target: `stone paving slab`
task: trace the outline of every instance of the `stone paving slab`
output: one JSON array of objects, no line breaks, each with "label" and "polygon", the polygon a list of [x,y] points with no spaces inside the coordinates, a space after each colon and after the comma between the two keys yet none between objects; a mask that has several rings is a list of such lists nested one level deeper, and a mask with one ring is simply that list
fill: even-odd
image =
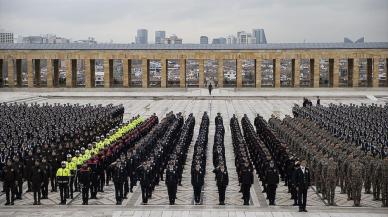
[{"label": "stone paving slab", "polygon": [[[0,216],[134,216],[252,216],[387,216],[388,209],[380,208],[381,201],[372,201],[371,196],[363,194],[361,203],[363,207],[357,208],[352,208],[352,201],[347,201],[345,196],[336,191],[336,207],[327,207],[319,194],[312,189],[309,190],[308,199],[308,207],[309,213],[296,213],[297,207],[293,207],[285,185],[281,183],[277,191],[277,206],[269,207],[265,199],[266,195],[261,192],[261,183],[255,177],[255,183],[251,191],[251,206],[242,206],[241,193],[238,192],[237,177],[234,165],[234,157],[231,145],[231,138],[229,124],[230,119],[234,113],[240,119],[246,113],[252,122],[258,112],[267,120],[272,114],[282,118],[286,115],[291,115],[291,108],[295,103],[302,104],[301,97],[289,99],[268,98],[252,99],[247,100],[238,98],[222,99],[208,99],[202,100],[188,99],[176,100],[167,98],[154,100],[150,99],[145,100],[120,98],[108,99],[112,92],[104,92],[104,97],[100,99],[94,97],[90,99],[72,97],[67,91],[61,98],[53,98],[33,95],[29,93],[17,92],[0,92],[0,102],[8,101],[14,99],[19,102],[32,103],[47,103],[52,104],[57,103],[103,104],[123,104],[125,111],[124,119],[128,119],[133,116],[139,114],[147,117],[155,113],[162,118],[168,111],[181,112],[186,116],[192,112],[196,119],[196,124],[192,143],[190,147],[184,171],[182,186],[178,187],[178,197],[176,206],[169,206],[166,188],[163,181],[156,188],[148,206],[141,205],[141,197],[140,188],[135,188],[134,193],[129,193],[129,198],[120,206],[114,205],[114,188],[112,183],[104,189],[105,193],[98,193],[98,200],[89,200],[89,206],[83,206],[78,192],[73,200],[68,200],[68,205],[59,207],[59,193],[49,193],[49,200],[42,200],[42,206],[32,206],[33,200],[32,193],[24,193],[23,200],[17,200],[14,207],[4,207],[5,195],[0,195]],[[201,117],[204,111],[209,112],[210,120],[207,171],[205,178],[205,185],[203,193],[203,205],[193,206],[193,191],[190,182],[190,169],[194,142],[198,133]],[[218,206],[218,195],[214,179],[212,159],[212,148],[214,136],[214,118],[217,112],[221,112],[224,119],[226,156],[228,160],[227,165],[230,177],[230,183],[227,189],[226,200],[226,206]],[[348,97],[344,98],[329,97],[320,101],[324,105],[331,103],[357,104],[366,103],[386,104],[388,97],[352,97],[352,94],[342,93]],[[299,93],[295,92],[294,96],[301,96],[307,93]]]}]

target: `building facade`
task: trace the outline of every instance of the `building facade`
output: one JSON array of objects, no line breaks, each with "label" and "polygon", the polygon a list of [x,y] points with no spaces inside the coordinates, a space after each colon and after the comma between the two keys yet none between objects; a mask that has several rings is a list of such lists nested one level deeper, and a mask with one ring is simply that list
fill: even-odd
[{"label": "building facade", "polygon": [[208,41],[208,37],[206,36],[200,36],[200,44],[208,44],[209,42]]},{"label": "building facade", "polygon": [[138,44],[148,44],[148,30],[146,29],[138,29],[137,32],[137,34],[135,38],[135,43]]},{"label": "building facade", "polygon": [[166,37],[166,32],[164,31],[155,31],[155,44],[163,44],[164,41]]},{"label": "building facade", "polygon": [[0,43],[14,43],[14,37],[13,33],[1,32],[0,33]]},{"label": "building facade", "polygon": [[[162,88],[171,87],[170,84],[175,84],[182,88],[187,87],[188,75],[196,75],[194,84],[198,87],[205,87],[208,80],[216,80],[216,87],[231,87],[240,88],[249,87],[260,88],[269,86],[275,88],[290,87],[309,87],[313,88],[322,87],[387,87],[388,42],[375,43],[302,43],[235,45],[205,45],[193,44],[153,45],[117,44],[0,44],[0,87],[39,87],[43,78],[47,87],[60,87],[60,72],[66,73],[63,79],[64,87],[78,87],[80,73],[84,76],[83,87],[92,88],[96,86],[96,69],[101,68],[103,74],[102,85],[106,88],[116,87],[115,83],[118,79],[120,87],[158,87]],[[210,62],[216,63],[216,75],[208,78],[205,71]],[[42,78],[42,62],[48,63],[45,69],[47,76]],[[118,73],[117,61],[123,70]],[[82,62],[84,67],[80,70],[78,62]],[[21,70],[25,64],[26,71]],[[150,65],[154,67],[150,72]],[[307,77],[303,76],[307,70]],[[174,76],[171,70],[175,70]],[[307,86],[303,82],[308,82]],[[341,73],[345,70],[346,74]]]}]

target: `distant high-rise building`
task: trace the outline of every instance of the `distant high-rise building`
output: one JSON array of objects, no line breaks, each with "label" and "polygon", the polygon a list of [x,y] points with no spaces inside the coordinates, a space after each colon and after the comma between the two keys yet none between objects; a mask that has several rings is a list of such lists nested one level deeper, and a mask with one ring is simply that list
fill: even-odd
[{"label": "distant high-rise building", "polygon": [[155,44],[162,44],[164,41],[166,37],[166,32],[164,31],[155,31]]},{"label": "distant high-rise building", "polygon": [[0,43],[14,43],[14,37],[13,33],[5,32],[0,32]]},{"label": "distant high-rise building", "polygon": [[41,44],[46,43],[49,41],[41,36],[27,36],[22,38],[22,43],[35,44]]},{"label": "distant high-rise building", "polygon": [[250,33],[248,33],[244,31],[239,31],[241,32],[237,32],[237,43],[240,44],[251,44],[253,40],[252,39],[252,34]]},{"label": "distant high-rise building", "polygon": [[212,40],[212,44],[226,44],[226,38],[222,37],[218,37],[220,38],[215,38]]},{"label": "distant high-rise building", "polygon": [[208,37],[206,36],[201,36],[200,39],[200,44],[208,44]]},{"label": "distant high-rise building", "polygon": [[230,44],[237,44],[237,38],[235,37],[236,36],[231,35],[227,36],[226,40],[227,38],[227,42],[225,43]]},{"label": "distant high-rise building", "polygon": [[37,36],[30,36],[22,37],[24,36],[19,36],[18,43],[39,44],[59,44],[70,43],[70,40],[62,37],[57,37],[56,35],[48,34],[47,35]]},{"label": "distant high-rise building", "polygon": [[183,40],[182,39],[177,37],[176,35],[173,35],[167,38],[165,38],[164,43],[165,44],[182,44]]},{"label": "distant high-rise building", "polygon": [[253,29],[252,31],[252,35],[254,39],[255,37],[255,44],[266,44],[267,42],[265,34],[264,29]]},{"label": "distant high-rise building", "polygon": [[138,44],[148,44],[148,30],[146,29],[138,29],[137,32],[137,34],[135,38],[135,43]]}]

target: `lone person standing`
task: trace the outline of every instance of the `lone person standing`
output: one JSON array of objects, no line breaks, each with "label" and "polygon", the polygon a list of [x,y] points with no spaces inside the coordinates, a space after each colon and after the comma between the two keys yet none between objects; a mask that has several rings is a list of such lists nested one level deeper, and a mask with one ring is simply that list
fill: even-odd
[{"label": "lone person standing", "polygon": [[301,163],[300,168],[297,169],[296,174],[296,187],[298,194],[298,200],[299,208],[299,212],[307,212],[306,208],[307,192],[308,188],[310,185],[310,172],[308,168],[306,166],[306,162],[304,159]]},{"label": "lone person standing", "polygon": [[211,83],[208,85],[209,94],[210,96],[213,88],[213,87]]}]

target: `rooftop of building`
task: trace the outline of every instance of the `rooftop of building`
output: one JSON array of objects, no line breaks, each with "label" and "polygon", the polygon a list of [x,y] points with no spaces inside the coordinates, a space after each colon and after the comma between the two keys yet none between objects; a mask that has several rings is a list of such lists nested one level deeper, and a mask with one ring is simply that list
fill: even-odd
[{"label": "rooftop of building", "polygon": [[85,44],[75,43],[53,44],[32,44],[24,43],[0,44],[0,50],[295,50],[318,49],[388,49],[388,42],[377,42],[355,43],[346,43],[341,42],[337,43],[279,43],[257,44],[111,44],[113,43],[105,44]]}]

